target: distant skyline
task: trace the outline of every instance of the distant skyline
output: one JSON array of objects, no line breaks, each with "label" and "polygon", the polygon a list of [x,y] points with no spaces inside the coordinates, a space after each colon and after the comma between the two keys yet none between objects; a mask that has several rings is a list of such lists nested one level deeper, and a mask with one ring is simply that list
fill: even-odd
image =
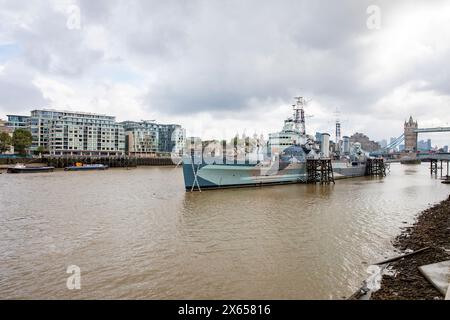
[{"label": "distant skyline", "polygon": [[[28,114],[30,109],[43,108],[64,109],[115,115],[118,121],[152,119],[165,123],[178,123],[187,128],[188,134],[211,138],[229,137],[237,133],[267,133],[280,130],[284,119],[290,115],[294,96],[301,95],[312,99],[307,108],[307,132],[313,136],[316,131],[334,133],[335,109],[341,110],[342,136],[361,131],[376,141],[398,137],[403,131],[403,122],[411,116],[423,127],[450,126],[449,108],[450,104],[450,2],[443,0],[349,1],[209,1],[31,0],[0,0],[0,118],[5,119],[7,114]],[[419,135],[419,140],[432,139],[434,145],[450,145],[450,133]],[[373,4],[379,9],[379,16],[374,16]]]}]

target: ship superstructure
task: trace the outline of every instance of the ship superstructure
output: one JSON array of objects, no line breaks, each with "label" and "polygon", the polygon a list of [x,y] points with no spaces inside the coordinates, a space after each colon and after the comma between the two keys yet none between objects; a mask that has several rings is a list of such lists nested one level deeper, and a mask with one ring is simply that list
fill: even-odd
[{"label": "ship superstructure", "polygon": [[304,97],[296,97],[296,104],[293,105],[293,116],[285,120],[283,128],[280,132],[272,133],[269,134],[269,149],[271,154],[279,154],[285,149],[291,146],[298,145],[302,146],[307,144],[306,128],[305,117],[305,107],[307,102]]}]

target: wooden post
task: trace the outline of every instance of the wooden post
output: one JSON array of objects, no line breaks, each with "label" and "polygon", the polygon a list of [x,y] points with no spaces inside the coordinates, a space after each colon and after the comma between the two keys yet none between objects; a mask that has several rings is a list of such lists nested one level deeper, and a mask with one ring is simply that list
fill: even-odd
[{"label": "wooden post", "polygon": [[332,166],[332,163],[330,159],[329,165],[330,163],[329,169],[331,176],[331,178],[334,185],[335,183],[334,174]]},{"label": "wooden post", "polygon": [[430,159],[430,172],[432,176],[433,174],[437,175],[438,168],[436,167],[438,167],[437,163],[438,165],[438,160],[436,159]]},{"label": "wooden post", "polygon": [[410,253],[404,254],[378,262],[373,264],[374,265],[380,265],[396,261],[401,259],[404,258],[426,251],[430,249],[430,247],[427,247],[420,249]]}]

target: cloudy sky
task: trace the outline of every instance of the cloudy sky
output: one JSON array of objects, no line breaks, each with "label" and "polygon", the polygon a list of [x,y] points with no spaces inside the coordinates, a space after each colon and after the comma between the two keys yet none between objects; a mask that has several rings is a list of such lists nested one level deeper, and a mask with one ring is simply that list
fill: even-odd
[{"label": "cloudy sky", "polygon": [[[31,108],[52,108],[95,112],[116,115],[118,120],[154,119],[166,123],[180,123],[188,129],[188,135],[218,138],[244,132],[248,134],[273,132],[281,129],[283,119],[290,115],[294,96],[301,95],[311,99],[307,109],[308,132],[314,134],[316,130],[333,132],[336,108],[340,110],[344,135],[362,131],[375,140],[397,136],[402,133],[403,121],[411,115],[418,120],[421,127],[450,125],[450,1],[375,1],[353,0],[344,1],[194,0],[161,1],[105,0],[0,0],[0,118],[5,118],[6,114],[28,114]],[[432,138],[435,144],[450,144],[450,134],[431,134],[420,138]]]}]

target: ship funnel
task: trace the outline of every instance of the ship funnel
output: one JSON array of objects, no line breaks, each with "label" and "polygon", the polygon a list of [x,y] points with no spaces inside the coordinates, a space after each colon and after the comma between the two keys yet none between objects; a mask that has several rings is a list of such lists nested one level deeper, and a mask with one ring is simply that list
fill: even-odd
[{"label": "ship funnel", "polygon": [[343,152],[345,155],[349,155],[350,153],[350,138],[348,136],[344,136],[343,139]]},{"label": "ship funnel", "polygon": [[330,134],[326,133],[323,133],[321,136],[321,153],[323,157],[328,158],[330,157]]}]

